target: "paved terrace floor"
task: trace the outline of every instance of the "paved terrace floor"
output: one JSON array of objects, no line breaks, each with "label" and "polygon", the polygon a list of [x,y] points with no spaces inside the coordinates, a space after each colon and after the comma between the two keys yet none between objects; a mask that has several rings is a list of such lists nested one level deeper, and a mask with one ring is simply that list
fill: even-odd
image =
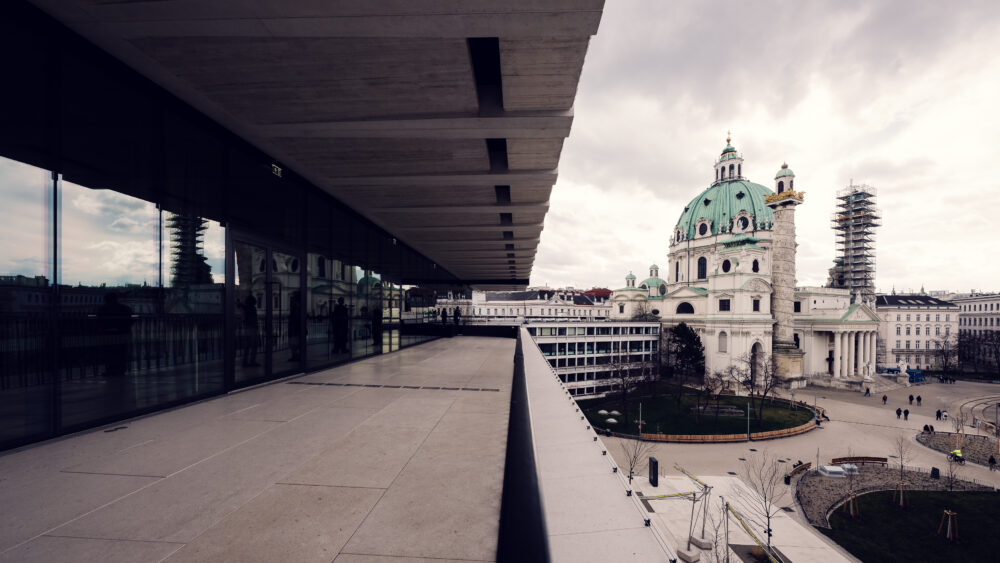
[{"label": "paved terrace floor", "polygon": [[427,344],[7,453],[0,458],[0,561],[311,561],[362,562],[398,557],[483,561],[495,559],[515,340],[461,337]]}]

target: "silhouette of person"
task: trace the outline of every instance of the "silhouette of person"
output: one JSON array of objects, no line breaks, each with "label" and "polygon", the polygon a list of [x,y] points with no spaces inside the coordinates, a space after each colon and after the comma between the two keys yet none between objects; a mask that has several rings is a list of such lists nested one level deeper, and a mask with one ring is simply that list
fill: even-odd
[{"label": "silhouette of person", "polygon": [[456,326],[460,324],[461,313],[459,308],[455,306],[453,313],[453,321]]},{"label": "silhouette of person", "polygon": [[903,411],[904,419],[904,420],[908,420],[909,410],[907,409]]},{"label": "silhouette of person", "polygon": [[259,343],[259,329],[258,324],[257,299],[251,294],[246,297],[244,301],[240,306],[242,314],[242,319],[244,343],[244,350],[242,362],[242,366],[260,366],[256,359]]},{"label": "silhouette of person", "polygon": [[125,375],[127,370],[131,340],[132,312],[131,308],[119,302],[117,294],[112,291],[103,296],[104,303],[97,309],[98,329],[99,337],[103,344],[102,348],[106,377],[121,377]]},{"label": "silhouette of person", "polygon": [[897,407],[896,411],[897,419],[900,419],[902,413],[902,409],[898,407]]},{"label": "silhouette of person", "polygon": [[376,348],[376,352],[381,352],[381,347],[383,339],[382,332],[382,326],[383,322],[382,313],[382,307],[380,303],[376,303],[371,310],[371,320],[373,343]]},{"label": "silhouette of person", "polygon": [[936,420],[941,420],[942,418],[942,412],[939,408],[936,412]]},{"label": "silhouette of person", "polygon": [[288,360],[292,362],[299,361],[301,356],[302,336],[302,329],[301,325],[302,319],[302,315],[301,292],[295,291],[290,295],[289,306],[289,324],[288,328],[289,344],[291,351],[291,356]]},{"label": "silhouette of person", "polygon": [[883,395],[882,400],[884,406],[887,402],[887,395]]},{"label": "silhouette of person", "polygon": [[447,324],[447,313],[446,309],[441,309],[440,313],[441,319],[442,324]]},{"label": "silhouette of person", "polygon": [[331,320],[333,332],[333,353],[346,353],[348,352],[349,312],[343,297],[339,297],[331,313]]},{"label": "silhouette of person", "polygon": [[919,394],[916,398],[917,406],[920,406],[922,401],[922,398]]},{"label": "silhouette of person", "polygon": [[914,400],[914,396],[912,395],[913,394],[909,395],[909,404],[912,405]]}]

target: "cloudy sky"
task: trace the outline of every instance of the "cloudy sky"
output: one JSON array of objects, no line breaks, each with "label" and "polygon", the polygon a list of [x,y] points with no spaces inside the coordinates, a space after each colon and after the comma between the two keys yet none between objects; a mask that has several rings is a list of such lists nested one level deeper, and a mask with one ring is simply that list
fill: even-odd
[{"label": "cloudy sky", "polygon": [[620,288],[629,269],[642,276],[651,263],[665,264],[670,233],[684,206],[712,182],[714,162],[724,146],[727,130],[745,159],[744,173],[750,180],[773,188],[773,176],[785,160],[796,173],[796,187],[808,194],[797,210],[799,285],[822,285],[836,252],[830,223],[836,193],[851,181],[876,187],[884,225],[877,231],[877,289],[1000,290],[1000,250],[991,221],[1000,205],[1000,174],[993,173],[1000,130],[1000,57],[994,56],[1000,13],[992,2],[728,2],[608,0],[598,34],[591,40],[577,95],[573,130],[566,143],[531,281],[535,285]]}]

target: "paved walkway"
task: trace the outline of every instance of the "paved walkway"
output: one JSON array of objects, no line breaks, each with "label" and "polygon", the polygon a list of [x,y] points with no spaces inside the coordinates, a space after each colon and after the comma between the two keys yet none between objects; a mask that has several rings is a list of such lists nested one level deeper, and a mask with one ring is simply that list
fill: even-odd
[{"label": "paved walkway", "polygon": [[276,383],[0,455],[0,561],[374,561],[396,556],[445,560],[491,560],[495,558],[513,363],[514,340],[465,337],[441,340],[288,381]]},{"label": "paved walkway", "polygon": [[[661,473],[673,476],[680,475],[672,468],[675,462],[694,474],[707,480],[730,477],[739,472],[741,461],[755,450],[771,452],[790,466],[797,460],[814,463],[828,464],[831,458],[849,455],[890,457],[890,464],[899,462],[892,458],[893,441],[901,434],[911,441],[911,457],[905,464],[926,469],[946,466],[945,455],[918,444],[914,438],[925,424],[933,424],[937,430],[951,430],[951,422],[935,421],[935,411],[939,409],[957,412],[959,405],[972,398],[1000,396],[1000,386],[985,383],[959,382],[951,385],[935,383],[887,391],[888,405],[882,406],[881,395],[864,397],[862,393],[824,389],[796,390],[795,398],[812,403],[815,394],[817,404],[825,408],[832,420],[823,424],[821,428],[801,435],[772,441],[726,444],[655,444],[651,455],[659,458]],[[800,535],[813,535],[843,557],[849,557],[820,534],[812,529],[797,512],[788,515],[801,524],[785,537],[775,531],[774,542],[783,552],[804,540]],[[976,480],[1000,488],[1000,472],[991,472],[985,467],[967,464],[959,469],[959,478]],[[618,439],[601,437],[618,463],[626,466]],[[909,420],[896,419],[896,407],[910,410]],[[922,406],[909,405],[908,395],[922,396]]]}]

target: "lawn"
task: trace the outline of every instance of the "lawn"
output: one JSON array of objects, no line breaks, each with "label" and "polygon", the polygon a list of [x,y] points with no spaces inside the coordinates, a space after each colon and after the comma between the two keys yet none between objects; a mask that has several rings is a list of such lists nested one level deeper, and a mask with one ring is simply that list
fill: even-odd
[{"label": "lawn", "polygon": [[[996,561],[1000,550],[1000,495],[994,492],[936,492],[922,491],[909,493],[910,507],[902,510],[891,504],[892,490],[858,496],[860,519],[852,520],[838,509],[830,519],[833,530],[818,529],[864,562],[981,561]],[[954,543],[935,535],[945,508],[957,512],[958,539]]]},{"label": "lawn", "polygon": [[[671,434],[730,434],[747,433],[747,419],[745,414],[733,416],[706,414],[698,418],[692,410],[696,403],[693,395],[685,394],[678,405],[670,387],[659,388],[657,396],[630,397],[628,407],[628,421],[624,416],[614,417],[618,420],[617,424],[606,424],[607,417],[596,413],[602,409],[609,411],[615,410],[624,413],[620,399],[616,396],[580,401],[581,409],[595,427],[611,429],[617,432],[638,434],[639,403],[642,403],[642,416],[645,421],[643,432]],[[812,420],[812,411],[799,407],[791,410],[786,403],[765,403],[762,422],[758,424],[755,412],[751,418],[750,432],[777,430],[798,426]],[[722,396],[720,403],[723,407],[729,405],[746,413],[747,397]],[[715,406],[714,399],[709,405]]]}]

